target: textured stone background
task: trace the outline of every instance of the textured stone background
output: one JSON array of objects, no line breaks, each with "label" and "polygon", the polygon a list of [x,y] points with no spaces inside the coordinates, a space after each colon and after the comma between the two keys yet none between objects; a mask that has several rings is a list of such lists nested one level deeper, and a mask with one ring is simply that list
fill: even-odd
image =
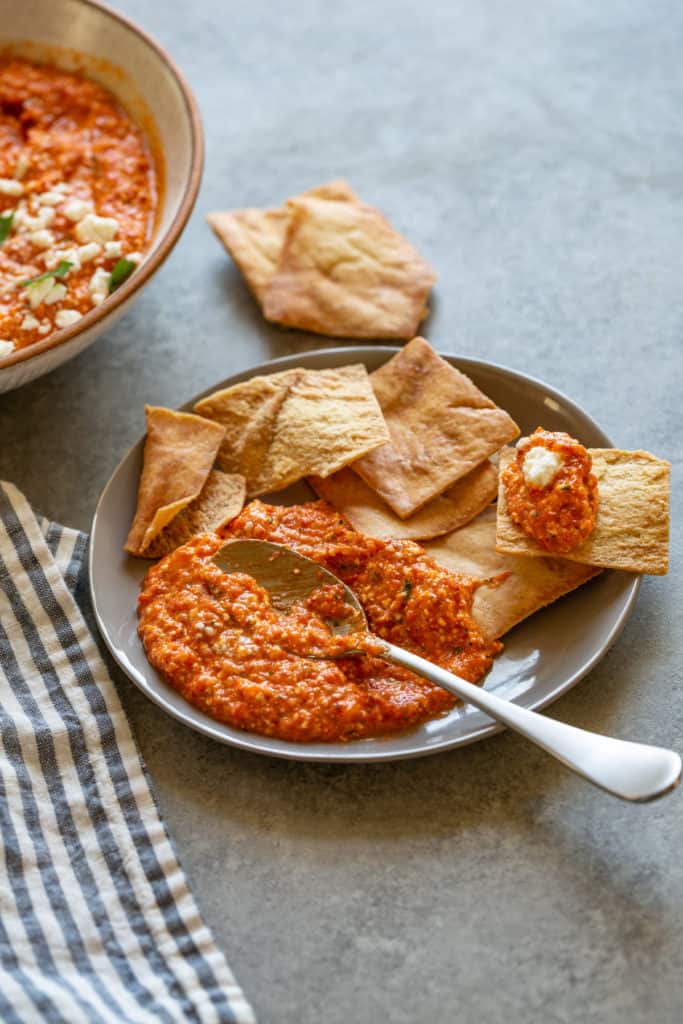
[{"label": "textured stone background", "polygon": [[[620,446],[652,449],[673,462],[673,563],[670,577],[646,581],[624,634],[598,669],[550,712],[573,724],[681,748],[681,415],[681,357],[683,9],[679,3],[606,0],[371,2],[270,2],[119,0],[119,5],[168,46],[196,89],[207,134],[207,166],[197,209],[174,254],[127,317],[83,356],[52,375],[0,400],[0,475],[19,484],[41,511],[87,529],[99,492],[119,459],[143,429],[143,402],[176,404],[228,374],[270,357],[325,346],[326,340],[267,327],[201,218],[216,207],[265,204],[340,174],[406,232],[440,271],[432,315],[423,332],[442,350],[499,361],[550,381],[588,409]],[[682,797],[643,807],[623,806],[575,779],[522,740],[507,735],[433,759],[374,767],[314,767],[259,759],[216,745],[173,722],[122,679],[121,690],[168,823],[205,914],[264,1024],[446,1024],[454,1021],[613,1024],[678,1024],[683,1013]]]}]

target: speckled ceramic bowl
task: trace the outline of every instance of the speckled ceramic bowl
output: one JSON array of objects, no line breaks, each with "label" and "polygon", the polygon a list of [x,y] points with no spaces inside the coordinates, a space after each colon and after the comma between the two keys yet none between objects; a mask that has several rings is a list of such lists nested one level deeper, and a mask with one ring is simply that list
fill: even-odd
[{"label": "speckled ceramic bowl", "polygon": [[114,11],[93,0],[0,0],[0,53],[51,64],[68,71],[78,71],[104,84],[118,99],[146,134],[157,163],[160,180],[160,205],[154,236],[141,266],[117,291],[73,326],[53,333],[42,341],[0,359],[0,392],[10,391],[58,367],[93,343],[130,305],[174,247],[191,213],[199,188],[203,163],[203,136],[198,110],[190,89],[168,54],[137,26]]}]

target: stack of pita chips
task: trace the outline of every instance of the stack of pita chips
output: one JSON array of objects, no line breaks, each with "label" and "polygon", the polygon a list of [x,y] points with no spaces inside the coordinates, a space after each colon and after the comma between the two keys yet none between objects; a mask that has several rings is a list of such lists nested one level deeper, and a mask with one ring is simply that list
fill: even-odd
[{"label": "stack of pita chips", "polygon": [[198,533],[219,528],[240,512],[244,501],[245,485],[243,477],[214,470],[213,466],[225,431],[219,425],[200,417],[163,408],[146,406],[147,431],[136,513],[124,549],[134,555],[153,558],[166,554]]},{"label": "stack of pita chips", "polygon": [[317,493],[338,508],[360,532],[383,538],[408,538],[421,541],[431,557],[450,571],[488,581],[476,591],[473,612],[486,636],[500,637],[521,620],[585,582],[601,570],[554,558],[530,559],[502,554],[496,550],[496,512],[493,503],[498,490],[497,452],[519,435],[519,428],[506,412],[498,407],[464,375],[438,356],[425,339],[418,337],[369,377],[391,435],[390,441],[327,479],[309,479]]},{"label": "stack of pita chips", "polygon": [[274,209],[247,209],[209,214],[208,222],[241,271],[267,319],[286,326],[328,335],[352,338],[411,338],[416,332],[418,323],[428,315],[427,298],[437,275],[415,249],[389,223],[378,210],[362,202],[346,182],[334,181],[288,200],[283,207]]},{"label": "stack of pita chips", "polygon": [[388,431],[364,366],[359,364],[321,371],[298,369],[255,378],[213,394],[196,404],[194,415],[156,407],[146,407],[147,430],[136,512],[124,549],[133,555],[154,558],[167,554],[198,533],[219,530],[241,511],[245,498],[281,489],[310,474],[327,476],[389,441]]},{"label": "stack of pita chips", "polygon": [[[476,592],[472,610],[486,636],[497,639],[522,620],[609,567],[656,574],[668,571],[669,465],[647,453],[591,449],[600,500],[596,529],[583,545],[562,558],[549,556],[510,519],[498,473],[515,455],[508,445],[520,435],[516,423],[464,375],[436,354],[425,339],[417,337],[370,376],[360,363],[326,370],[298,368],[249,379],[198,401],[192,414],[151,407],[146,408],[148,430],[136,513],[125,550],[144,557],[161,557],[198,533],[218,530],[238,514],[246,498],[272,493],[304,478],[359,531],[372,537],[419,540],[433,559],[452,572],[486,581]],[[252,286],[261,288],[268,279],[268,245],[260,246],[264,273]]]}]

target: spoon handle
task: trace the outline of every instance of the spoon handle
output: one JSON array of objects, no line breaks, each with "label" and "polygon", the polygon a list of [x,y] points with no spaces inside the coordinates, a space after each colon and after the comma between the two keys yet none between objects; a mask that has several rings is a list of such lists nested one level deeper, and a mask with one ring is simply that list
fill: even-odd
[{"label": "spoon handle", "polygon": [[680,756],[671,750],[612,738],[589,732],[544,716],[501,698],[456,676],[424,659],[392,644],[385,644],[386,652],[381,656],[426,678],[456,695],[527,738],[595,785],[620,798],[631,801],[648,801],[664,795],[674,789],[680,780],[682,765]]}]

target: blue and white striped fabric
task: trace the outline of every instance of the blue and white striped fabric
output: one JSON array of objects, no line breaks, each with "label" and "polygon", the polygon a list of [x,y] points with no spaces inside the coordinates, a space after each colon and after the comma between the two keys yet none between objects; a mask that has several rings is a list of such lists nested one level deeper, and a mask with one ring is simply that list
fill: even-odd
[{"label": "blue and white striped fabric", "polygon": [[253,1024],[253,1014],[199,913],[164,827],[120,701],[84,617],[90,614],[78,585],[87,543],[85,535],[36,518],[22,494],[12,485],[0,483],[0,832],[3,847],[0,868],[0,1020],[5,1024],[42,1021],[70,1024],[157,1024],[161,1022],[230,1022]]}]

